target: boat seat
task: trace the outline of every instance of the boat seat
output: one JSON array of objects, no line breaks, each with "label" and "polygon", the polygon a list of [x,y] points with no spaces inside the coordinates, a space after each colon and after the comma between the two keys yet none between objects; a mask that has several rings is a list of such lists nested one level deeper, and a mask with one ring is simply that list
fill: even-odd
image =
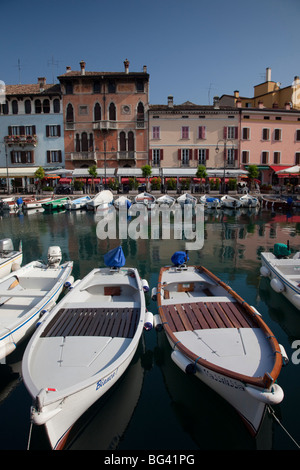
[{"label": "boat seat", "polygon": [[41,337],[74,336],[97,336],[114,337],[133,338],[138,324],[140,309],[138,308],[86,308],[72,308],[60,309],[55,316],[49,323],[42,334]]},{"label": "boat seat", "polygon": [[191,331],[197,329],[222,328],[251,328],[256,327],[255,321],[246,315],[241,305],[236,302],[204,302],[196,302],[180,304],[166,305],[161,307],[167,321],[168,325],[173,332],[184,331]]}]

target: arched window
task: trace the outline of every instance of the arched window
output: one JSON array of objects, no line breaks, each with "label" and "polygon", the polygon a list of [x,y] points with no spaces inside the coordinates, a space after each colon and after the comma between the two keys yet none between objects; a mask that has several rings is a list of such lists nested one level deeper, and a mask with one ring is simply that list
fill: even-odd
[{"label": "arched window", "polygon": [[94,107],[94,121],[101,121],[101,108],[99,103],[96,103]]},{"label": "arched window", "polygon": [[143,103],[139,102],[137,109],[137,120],[141,120],[144,121],[144,107]]},{"label": "arched window", "polygon": [[87,152],[88,150],[88,136],[86,132],[83,132],[81,135],[81,149],[83,152]]},{"label": "arched window", "polygon": [[116,107],[114,103],[110,103],[109,108],[109,120],[111,121],[115,121],[116,119]]},{"label": "arched window", "polygon": [[120,143],[120,151],[126,151],[126,136],[124,131],[123,131],[121,132],[120,133],[120,137],[119,135]]},{"label": "arched window", "polygon": [[50,113],[50,103],[49,99],[44,99],[43,102],[43,113]]},{"label": "arched window", "polygon": [[27,99],[26,101],[25,99],[25,114],[31,114],[31,100]]},{"label": "arched window", "polygon": [[35,99],[35,112],[36,114],[40,114],[42,109],[41,102],[38,98],[36,101]]},{"label": "arched window", "polygon": [[4,104],[2,106],[2,111],[4,115],[8,115],[9,111],[8,101],[6,100]]},{"label": "arched window", "polygon": [[12,113],[14,114],[18,114],[18,104],[17,100],[13,100],[12,103]]},{"label": "arched window", "polygon": [[58,99],[54,99],[53,104],[53,112],[55,113],[59,113],[60,111],[60,100]]},{"label": "arched window", "polygon": [[66,115],[66,121],[69,122],[74,122],[74,115],[73,108],[72,104],[69,103],[67,106]]},{"label": "arched window", "polygon": [[128,134],[128,151],[133,151],[135,150],[134,146],[135,148],[134,141],[134,133],[131,131],[129,131]]}]

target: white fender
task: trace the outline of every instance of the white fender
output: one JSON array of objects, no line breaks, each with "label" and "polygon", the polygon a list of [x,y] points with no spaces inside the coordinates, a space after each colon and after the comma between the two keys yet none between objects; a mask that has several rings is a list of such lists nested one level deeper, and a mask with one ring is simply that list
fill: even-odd
[{"label": "white fender", "polygon": [[151,330],[153,327],[153,314],[151,312],[147,311],[145,316],[144,329],[147,331]]},{"label": "white fender", "polygon": [[0,359],[2,359],[6,357],[13,352],[16,348],[16,344],[13,342],[7,342],[9,343],[2,344],[0,347]]},{"label": "white fender", "polygon": [[176,365],[184,372],[187,374],[194,374],[196,371],[195,364],[192,363],[191,360],[184,356],[181,352],[176,350],[171,353],[171,358]]},{"label": "white fender", "polygon": [[155,314],[157,315],[154,315],[153,320],[153,324],[154,328],[158,331],[161,331],[162,327],[162,324],[161,319],[159,315],[160,314]]},{"label": "white fender", "polygon": [[20,269],[21,265],[19,263],[15,262],[12,264],[11,271],[13,272],[18,271],[16,270]]},{"label": "white fender", "polygon": [[144,292],[149,292],[149,285],[146,279],[142,279],[141,281],[143,288]]},{"label": "white fender", "polygon": [[269,389],[261,389],[248,385],[246,385],[245,389],[249,394],[250,396],[259,401],[268,404],[274,405],[279,403],[283,400],[284,396],[284,393],[282,389],[279,385],[274,383]]},{"label": "white fender", "polygon": [[262,266],[260,269],[260,274],[264,277],[268,277],[270,275],[270,271],[269,270],[266,266]]},{"label": "white fender", "polygon": [[287,365],[289,361],[289,359],[284,347],[280,344],[279,345],[283,361],[283,365]]},{"label": "white fender", "polygon": [[42,425],[44,424],[59,413],[62,409],[63,408],[58,408],[49,411],[39,412],[33,408],[31,412],[31,417],[34,424],[38,425]]},{"label": "white fender", "polygon": [[80,283],[82,281],[79,279],[75,281],[68,289],[69,290],[73,289],[76,285]]},{"label": "white fender", "polygon": [[151,297],[153,301],[157,301],[157,289],[155,286],[153,289],[152,287],[151,296]]},{"label": "white fender", "polygon": [[273,278],[270,283],[271,286],[274,291],[278,293],[282,293],[285,289],[285,287],[283,283],[278,279],[277,278]]},{"label": "white fender", "polygon": [[73,276],[69,276],[67,280],[64,284],[64,287],[68,289],[71,287],[74,282],[74,280],[75,280]]}]

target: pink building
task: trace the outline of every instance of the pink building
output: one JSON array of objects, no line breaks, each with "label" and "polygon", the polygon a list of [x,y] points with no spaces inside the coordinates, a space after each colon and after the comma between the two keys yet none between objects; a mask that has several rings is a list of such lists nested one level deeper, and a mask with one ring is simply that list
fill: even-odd
[{"label": "pink building", "polygon": [[[278,182],[278,175],[275,174],[278,170],[286,168],[300,163],[300,111],[294,110],[287,104],[284,109],[274,108],[266,108],[260,103],[258,108],[240,108],[240,167],[246,169],[249,165],[253,164],[258,166],[261,173],[261,183],[274,184]],[[236,106],[239,107],[239,101]]]}]

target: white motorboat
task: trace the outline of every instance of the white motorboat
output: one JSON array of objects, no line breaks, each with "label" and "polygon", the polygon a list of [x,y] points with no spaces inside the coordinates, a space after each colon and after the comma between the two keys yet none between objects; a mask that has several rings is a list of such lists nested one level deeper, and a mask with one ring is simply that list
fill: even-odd
[{"label": "white motorboat", "polygon": [[143,204],[148,207],[147,208],[151,209],[155,205],[156,201],[156,197],[155,196],[151,194],[146,192],[142,192],[135,197],[135,203],[138,204]]},{"label": "white motorboat", "polygon": [[118,210],[120,207],[124,207],[128,208],[130,207],[132,203],[130,199],[125,196],[120,196],[114,200],[114,205]]},{"label": "white motorboat", "polygon": [[6,276],[12,271],[19,269],[22,263],[23,256],[22,249],[22,245],[20,242],[19,250],[14,250],[13,244],[11,238],[6,238],[1,240],[0,241],[0,279]]},{"label": "white motorboat", "polygon": [[259,205],[259,199],[256,197],[249,194],[244,194],[244,195],[240,197],[241,207],[251,208],[256,207]]},{"label": "white motorboat", "polygon": [[170,208],[174,206],[175,202],[175,198],[172,197],[166,194],[158,198],[157,199],[156,201],[159,206],[163,205]]},{"label": "white motorboat", "polygon": [[91,197],[89,196],[83,196],[72,200],[70,198],[70,200],[66,202],[65,207],[68,210],[78,210],[86,208],[86,206],[87,202],[91,201]]},{"label": "white motorboat", "polygon": [[23,204],[23,208],[26,210],[34,209],[38,208],[42,208],[42,204],[49,202],[53,199],[52,197],[40,198],[40,199],[36,197],[32,197],[32,198],[25,199]]},{"label": "white motorboat", "polygon": [[48,251],[48,265],[38,261],[33,261],[1,279],[0,288],[0,359],[4,358],[16,349],[18,343],[28,336],[35,328],[36,324],[42,315],[54,305],[62,290],[66,282],[71,282],[72,278],[70,277],[73,265],[73,262],[66,262],[60,266],[61,256],[61,251],[59,247],[50,247]]},{"label": "white motorboat", "polygon": [[220,201],[221,207],[224,208],[236,209],[240,208],[242,204],[241,203],[239,199],[232,197],[228,195],[226,195],[222,197]]},{"label": "white motorboat", "polygon": [[226,400],[238,411],[253,435],[257,434],[264,417],[267,405],[282,402],[284,392],[276,382],[279,376],[283,361],[283,357],[287,360],[285,352],[254,307],[250,306],[228,286],[205,268],[201,266],[186,266],[186,252],[176,252],[172,258],[173,266],[165,267],[160,270],[156,295],[160,320],[173,351],[172,359],[184,372],[194,374]]},{"label": "white motorboat", "polygon": [[273,252],[261,252],[261,259],[262,265],[260,271],[261,275],[270,279],[270,285],[275,292],[280,293],[288,300],[300,311],[300,251],[296,252],[291,258],[291,252],[288,245],[277,243],[275,243]]},{"label": "white motorboat", "polygon": [[57,305],[38,328],[26,348],[23,360],[23,380],[34,401],[31,417],[33,424],[44,425],[52,448],[63,449],[69,431],[78,418],[97,400],[109,390],[122,375],[130,363],[137,348],[147,318],[143,285],[138,272],[135,268],[126,268],[124,254],[118,249],[107,253],[104,258],[107,267],[92,270],[85,278],[75,283],[73,288]]},{"label": "white motorboat", "polygon": [[98,209],[106,209],[111,205],[113,204],[113,193],[109,190],[104,190],[96,194],[94,198],[87,202],[86,206],[87,210],[91,210],[94,211]]},{"label": "white motorboat", "polygon": [[219,198],[211,197],[207,195],[204,195],[200,197],[200,201],[205,207],[210,209],[215,208],[219,208],[220,206],[220,200]]},{"label": "white motorboat", "polygon": [[188,193],[185,193],[183,194],[177,198],[177,203],[178,203],[182,206],[186,204],[191,204],[189,205],[195,206],[197,202],[197,198],[192,195]]}]

